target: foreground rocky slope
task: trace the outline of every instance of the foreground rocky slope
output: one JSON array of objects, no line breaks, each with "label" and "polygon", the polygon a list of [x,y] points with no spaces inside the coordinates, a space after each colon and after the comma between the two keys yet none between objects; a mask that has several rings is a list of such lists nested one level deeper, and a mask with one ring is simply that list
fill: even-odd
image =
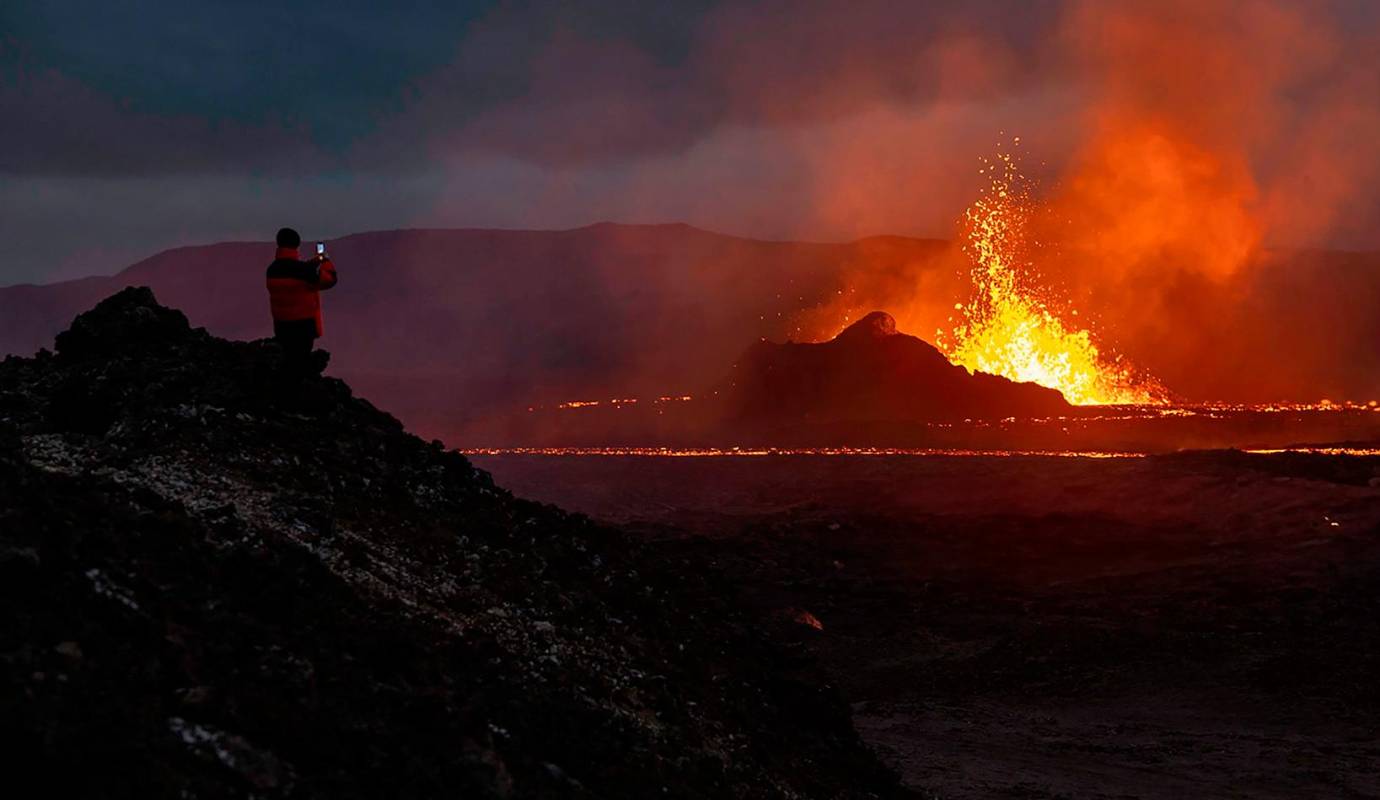
[{"label": "foreground rocky slope", "polygon": [[79,317],[50,354],[0,363],[0,745],[10,762],[53,796],[312,797],[873,797],[894,795],[895,783],[860,745],[841,702],[800,663],[769,643],[759,623],[735,609],[731,586],[684,557],[666,558],[577,516],[511,497],[463,457],[417,440],[338,381],[315,376],[285,387],[274,345],[217,340],[156,303],[148,289],[128,289]]},{"label": "foreground rocky slope", "polygon": [[549,458],[526,456],[476,457],[504,484],[658,539],[680,539],[687,553],[709,553],[721,569],[743,576],[749,603],[808,611],[821,627],[792,628],[802,650],[816,654],[850,700],[858,730],[926,798],[1139,798],[1143,800],[1380,798],[1380,457],[1199,452],[1146,458],[977,457]]}]

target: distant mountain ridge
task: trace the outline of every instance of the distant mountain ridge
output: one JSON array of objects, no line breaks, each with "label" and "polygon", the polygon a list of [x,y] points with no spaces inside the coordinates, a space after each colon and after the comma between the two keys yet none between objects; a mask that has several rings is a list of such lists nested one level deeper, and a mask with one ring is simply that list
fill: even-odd
[{"label": "distant mountain ridge", "polygon": [[[495,441],[512,412],[575,400],[689,395],[717,382],[748,341],[812,338],[844,316],[884,307],[921,333],[942,322],[942,309],[962,298],[964,258],[951,242],[883,236],[846,243],[762,242],[683,226],[601,224],[565,231],[419,229],[362,233],[329,242],[341,268],[341,283],[325,299],[326,348],[333,352],[331,371],[425,435],[459,446]],[[1239,284],[1209,286],[1184,279],[1169,293],[1146,298],[1139,320],[1101,320],[1105,341],[1187,399],[1257,401],[1380,398],[1380,253],[1270,250],[1242,269]],[[262,274],[274,251],[271,243],[231,242],[166,251],[112,276],[0,288],[0,354],[29,354],[47,345],[75,314],[127,285],[146,285],[219,337],[253,340],[271,333]],[[814,313],[815,329],[797,333],[795,319]],[[1117,335],[1117,323],[1136,327],[1137,340]],[[1156,308],[1191,309],[1162,320]],[[930,321],[907,304],[928,305]]]},{"label": "distant mountain ridge", "polygon": [[[511,409],[611,393],[678,394],[714,382],[743,345],[784,324],[785,314],[835,295],[841,266],[863,260],[901,264],[932,260],[949,246],[934,240],[893,239],[839,244],[760,241],[718,234],[683,225],[628,226],[604,223],[568,231],[448,230],[417,229],[356,234],[327,243],[340,268],[340,285],[324,296],[326,334],[319,345],[333,352],[332,372],[424,434],[462,441],[466,430]],[[74,315],[127,285],[148,285],[163,302],[183,310],[192,322],[223,338],[251,340],[272,334],[262,273],[273,256],[273,244],[235,242],[169,250],[113,275],[47,285],[0,288],[0,354],[28,355],[48,345]]]}]

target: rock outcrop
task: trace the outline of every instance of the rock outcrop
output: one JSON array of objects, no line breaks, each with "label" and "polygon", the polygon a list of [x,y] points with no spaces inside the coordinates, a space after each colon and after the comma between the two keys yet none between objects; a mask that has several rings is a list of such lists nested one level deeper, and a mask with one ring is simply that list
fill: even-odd
[{"label": "rock outcrop", "polygon": [[581,517],[512,497],[462,456],[419,440],[334,378],[285,379],[273,343],[221,341],[157,304],[148,290],[129,289],[103,302],[59,338],[58,352],[0,362],[0,738],[12,786],[41,786],[46,795],[97,797],[878,797],[895,795],[896,784],[856,739],[845,704],[803,664],[769,642],[761,623],[735,604],[733,586],[705,565],[665,556]]},{"label": "rock outcrop", "polygon": [[948,361],[936,348],[918,338],[897,331],[895,320],[887,312],[875,311],[856,322],[829,341],[815,344],[761,342],[748,349],[718,391],[725,401],[725,417],[750,425],[820,424],[842,422],[942,421],[1069,414],[1072,408],[1057,391],[982,373],[971,374]]}]

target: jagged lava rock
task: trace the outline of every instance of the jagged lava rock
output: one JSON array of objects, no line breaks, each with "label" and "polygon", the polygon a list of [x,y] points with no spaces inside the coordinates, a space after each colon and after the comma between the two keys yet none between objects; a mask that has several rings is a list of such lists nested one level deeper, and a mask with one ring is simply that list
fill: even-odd
[{"label": "jagged lava rock", "polygon": [[748,422],[788,423],[846,421],[930,421],[1059,415],[1069,413],[1072,408],[1057,391],[982,373],[971,374],[948,361],[936,348],[916,337],[898,332],[892,315],[876,310],[854,323],[831,340],[821,343],[785,343],[759,342],[745,352],[719,390],[730,418]]},{"label": "jagged lava rock", "polygon": [[78,359],[119,355],[134,350],[171,346],[187,338],[191,330],[186,316],[180,311],[158,305],[152,291],[146,287],[127,287],[74,319],[70,327],[56,336],[55,349],[65,357]]},{"label": "jagged lava rock", "polygon": [[0,748],[7,756],[10,786],[42,786],[52,796],[311,797],[882,797],[897,793],[895,781],[860,744],[841,699],[806,665],[765,639],[762,624],[734,601],[734,586],[711,569],[552,508],[514,498],[459,454],[425,443],[331,377],[285,381],[274,344],[216,340],[137,288],[120,293],[78,318],[54,354],[0,362]]}]

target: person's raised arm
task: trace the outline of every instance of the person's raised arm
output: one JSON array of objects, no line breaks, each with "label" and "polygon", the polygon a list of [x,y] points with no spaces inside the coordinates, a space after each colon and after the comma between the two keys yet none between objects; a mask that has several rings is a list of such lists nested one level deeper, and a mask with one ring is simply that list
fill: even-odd
[{"label": "person's raised arm", "polygon": [[335,286],[338,281],[338,277],[336,269],[332,261],[327,257],[319,261],[317,272],[317,288],[321,290],[329,289]]}]

